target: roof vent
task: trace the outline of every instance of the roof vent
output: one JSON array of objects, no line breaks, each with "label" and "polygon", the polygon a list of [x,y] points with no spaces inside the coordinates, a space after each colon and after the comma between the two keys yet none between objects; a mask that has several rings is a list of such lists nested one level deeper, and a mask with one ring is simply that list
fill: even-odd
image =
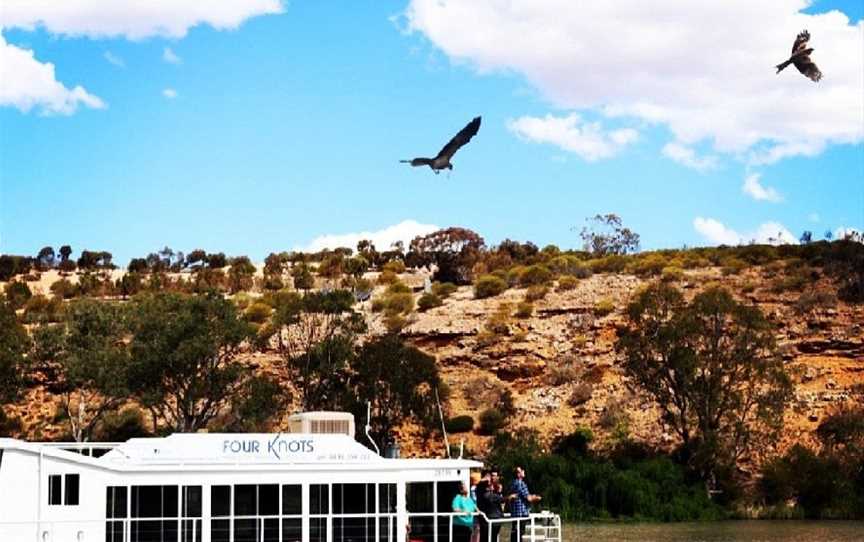
[{"label": "roof vent", "polygon": [[347,435],[353,438],[355,434],[355,427],[354,418],[351,413],[330,411],[319,411],[317,412],[305,412],[292,415],[288,418],[289,432],[294,433],[319,434],[342,434]]}]

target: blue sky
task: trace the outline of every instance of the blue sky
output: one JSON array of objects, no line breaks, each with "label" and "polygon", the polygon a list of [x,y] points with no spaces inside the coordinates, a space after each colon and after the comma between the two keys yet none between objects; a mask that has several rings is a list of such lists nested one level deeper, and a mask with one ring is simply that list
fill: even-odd
[{"label": "blue sky", "polygon": [[[677,46],[670,56],[664,39],[656,38],[657,75],[646,70],[654,56],[631,61],[633,47],[596,41],[596,50],[576,54],[579,43],[529,40],[571,20],[551,10],[480,17],[460,9],[496,9],[480,1],[460,6],[374,1],[351,3],[294,1],[272,15],[272,0],[256,0],[227,27],[204,16],[177,21],[176,11],[151,14],[163,30],[137,27],[120,13],[103,28],[76,28],[73,18],[21,11],[2,21],[5,50],[32,51],[35,63],[51,63],[65,98],[61,105],[30,88],[0,96],[0,253],[34,254],[44,245],[111,251],[120,265],[167,245],[185,252],[197,248],[262,259],[268,252],[313,246],[320,235],[374,233],[410,220],[425,225],[469,227],[492,243],[507,238],[578,247],[577,229],[592,214],[614,212],[642,236],[643,249],[709,244],[760,237],[760,229],[784,229],[796,237],[804,230],[864,229],[863,106],[857,82],[864,79],[861,2],[816,2],[800,12],[793,1],[778,1],[780,48],[765,52],[765,74],[711,82],[711,74],[726,67],[690,67],[692,51]],[[455,170],[448,175],[398,164],[399,159],[433,154],[474,115],[484,116],[480,134],[454,157]],[[775,76],[772,65],[782,60],[801,24],[810,23],[815,59],[827,76],[816,85],[791,68]],[[668,100],[660,88],[674,77],[690,91]],[[675,23],[698,31],[704,14],[690,12]],[[850,19],[813,18],[835,9]],[[649,15],[636,28],[652,29],[658,22]],[[715,99],[711,89],[728,83],[731,89]],[[650,56],[656,44],[640,42]],[[586,70],[582,63],[609,61]]]}]

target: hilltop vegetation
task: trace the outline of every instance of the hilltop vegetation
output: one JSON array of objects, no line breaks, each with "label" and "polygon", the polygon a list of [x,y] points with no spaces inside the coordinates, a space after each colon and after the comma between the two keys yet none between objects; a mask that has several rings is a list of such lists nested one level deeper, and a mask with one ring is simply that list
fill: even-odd
[{"label": "hilltop vegetation", "polygon": [[[583,231],[584,251],[507,240],[490,248],[477,233],[459,227],[442,230],[381,252],[370,242],[314,254],[273,252],[257,267],[248,257],[194,250],[186,254],[167,249],[131,260],[125,270],[117,269],[109,252],[86,250],[75,260],[71,247],[44,248],[34,257],[0,256],[3,297],[0,308],[0,433],[32,438],[110,440],[175,431],[266,431],[283,429],[291,410],[341,409],[364,419],[367,401],[373,405],[372,434],[380,448],[394,436],[408,453],[439,449],[441,422],[475,453],[506,465],[528,462],[535,486],[568,517],[625,516],[673,520],[720,517],[734,507],[753,503],[779,516],[861,517],[864,512],[862,408],[864,247],[857,239],[811,242],[637,252],[639,239],[613,215],[594,217]],[[808,487],[790,473],[810,471],[824,484]]]}]

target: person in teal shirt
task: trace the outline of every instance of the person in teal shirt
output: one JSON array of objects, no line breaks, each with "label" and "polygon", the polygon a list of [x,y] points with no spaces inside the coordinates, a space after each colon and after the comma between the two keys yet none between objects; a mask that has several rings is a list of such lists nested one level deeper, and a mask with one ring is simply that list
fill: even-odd
[{"label": "person in teal shirt", "polygon": [[454,542],[470,542],[474,526],[474,515],[478,510],[477,506],[473,499],[470,497],[468,488],[466,484],[462,482],[459,493],[454,498],[452,502],[452,508],[453,512],[463,512],[465,513],[453,516],[453,538]]}]

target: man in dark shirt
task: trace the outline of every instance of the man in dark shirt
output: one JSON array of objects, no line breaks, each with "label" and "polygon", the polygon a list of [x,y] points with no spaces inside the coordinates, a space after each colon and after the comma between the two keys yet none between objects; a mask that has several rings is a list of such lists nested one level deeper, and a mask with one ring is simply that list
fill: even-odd
[{"label": "man in dark shirt", "polygon": [[480,526],[480,542],[498,542],[498,538],[501,525],[500,523],[490,523],[486,518],[490,520],[495,519],[499,519],[503,517],[503,504],[505,499],[502,493],[503,488],[500,480],[498,470],[493,468],[489,470],[489,477],[480,481],[477,486],[478,508],[486,517],[481,517]]}]

